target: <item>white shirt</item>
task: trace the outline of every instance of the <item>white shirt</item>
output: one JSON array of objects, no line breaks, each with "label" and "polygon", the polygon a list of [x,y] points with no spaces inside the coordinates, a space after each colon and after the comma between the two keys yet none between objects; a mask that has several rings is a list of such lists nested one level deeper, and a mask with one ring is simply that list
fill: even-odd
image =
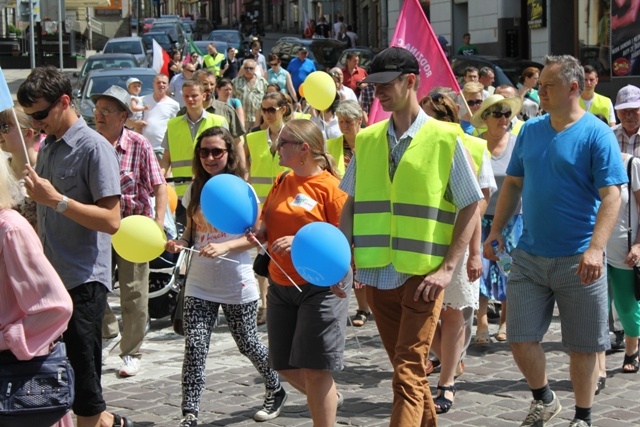
[{"label": "white shirt", "polygon": [[179,103],[167,96],[160,102],[156,102],[152,94],[143,96],[143,104],[150,107],[144,113],[144,121],[148,124],[142,129],[142,134],[150,141],[155,152],[162,152],[162,144],[167,128],[167,122],[172,118],[176,116],[180,108]]}]

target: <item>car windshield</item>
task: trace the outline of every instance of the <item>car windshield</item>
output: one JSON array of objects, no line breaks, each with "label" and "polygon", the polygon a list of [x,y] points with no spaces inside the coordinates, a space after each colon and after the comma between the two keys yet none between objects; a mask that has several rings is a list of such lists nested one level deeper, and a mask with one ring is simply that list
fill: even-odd
[{"label": "car windshield", "polygon": [[212,40],[223,41],[229,43],[241,43],[242,40],[237,32],[215,32],[210,34],[210,40]]},{"label": "car windshield", "polygon": [[167,46],[171,45],[171,40],[168,35],[164,34],[156,34],[152,35],[147,35],[143,36],[148,45],[152,45],[154,39],[162,46]]},{"label": "car windshield", "polygon": [[97,59],[93,60],[90,59],[86,61],[82,69],[81,74],[82,77],[86,76],[90,71],[95,70],[109,68],[131,68],[137,66],[136,62],[132,59],[121,59],[107,58],[109,59],[102,58]]},{"label": "car windshield", "polygon": [[109,42],[105,45],[104,49],[104,53],[125,53],[140,54],[144,54],[140,43],[136,41],[123,41],[119,42]]},{"label": "car windshield", "polygon": [[142,89],[139,97],[153,92],[153,85],[154,75],[152,74],[137,75],[134,73],[127,73],[123,72],[122,74],[112,75],[91,76],[85,85],[85,89],[82,98],[87,99],[94,94],[104,93],[107,89],[113,85],[117,85],[125,89],[126,89],[126,82],[130,77],[135,77],[142,81]]},{"label": "car windshield", "polygon": [[314,54],[316,60],[321,64],[326,67],[332,67],[339,59],[343,49],[336,48],[336,46],[332,45],[327,45],[310,43],[312,44],[309,47]]}]

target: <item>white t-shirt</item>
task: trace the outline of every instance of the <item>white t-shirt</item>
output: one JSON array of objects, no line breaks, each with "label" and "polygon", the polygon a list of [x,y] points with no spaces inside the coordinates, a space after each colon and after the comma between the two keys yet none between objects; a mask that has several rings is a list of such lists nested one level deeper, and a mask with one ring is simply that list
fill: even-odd
[{"label": "white t-shirt", "polygon": [[179,104],[174,100],[167,96],[159,104],[153,97],[153,93],[142,97],[143,104],[150,107],[144,113],[144,120],[148,124],[143,128],[142,133],[151,143],[154,151],[161,151],[162,142],[166,133],[168,120],[176,116],[180,108]]},{"label": "white t-shirt", "polygon": [[[630,267],[624,263],[628,253],[628,243],[627,230],[629,226],[628,189],[628,184],[623,184],[620,189],[621,191],[621,203],[618,217],[616,223],[608,241],[606,249],[607,263],[616,268],[621,269],[630,270]],[[632,192],[631,196],[633,201],[631,207],[631,225],[632,229],[631,244],[635,243],[638,231],[639,223],[638,207],[633,192],[640,190],[640,159],[636,157],[632,163],[631,174],[631,186]],[[625,172],[631,158],[631,156],[624,161]]]},{"label": "white t-shirt", "polygon": [[[258,300],[259,296],[249,250],[243,251],[230,251],[223,257],[238,261],[238,264],[227,260],[202,257],[197,253],[193,253],[189,270],[187,275],[185,295],[224,304],[243,304]],[[205,218],[200,208],[192,219],[192,240],[194,249],[200,250],[209,243],[221,243],[245,237],[241,234],[228,234],[216,229]],[[186,190],[183,199],[183,205],[188,206],[190,200],[191,183]]]},{"label": "white t-shirt", "polygon": [[341,89],[338,91],[341,96],[342,101],[343,100],[352,100],[356,102],[358,102],[358,101],[357,97],[352,89],[346,86],[342,85]]}]

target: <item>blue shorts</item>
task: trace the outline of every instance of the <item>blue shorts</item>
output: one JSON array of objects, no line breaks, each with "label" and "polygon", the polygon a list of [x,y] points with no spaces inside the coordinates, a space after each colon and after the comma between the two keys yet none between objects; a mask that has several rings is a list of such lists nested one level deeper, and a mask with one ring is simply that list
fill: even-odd
[{"label": "blue shorts", "polygon": [[551,322],[555,303],[557,303],[561,322],[562,342],[570,351],[589,353],[604,351],[610,348],[608,321],[608,301],[606,268],[603,268],[602,277],[588,285],[582,285],[576,271],[582,254],[553,258],[536,256],[516,248],[511,254],[513,258],[512,268],[507,287],[507,334],[509,342],[541,342]]}]

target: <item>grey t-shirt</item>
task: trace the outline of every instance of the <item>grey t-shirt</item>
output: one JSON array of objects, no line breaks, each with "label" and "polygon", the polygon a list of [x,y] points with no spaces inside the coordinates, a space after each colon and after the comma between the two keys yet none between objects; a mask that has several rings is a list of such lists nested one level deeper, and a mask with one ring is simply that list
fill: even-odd
[{"label": "grey t-shirt", "polygon": [[[506,171],[510,161],[517,137],[513,134],[509,134],[509,140],[503,152],[499,155],[495,157],[491,155],[491,164],[498,190],[494,193],[490,199],[485,215],[495,215],[496,206],[500,191],[506,176]],[[522,208],[521,201],[519,200],[515,213],[520,215]]]},{"label": "grey t-shirt", "polygon": [[[71,199],[84,204],[92,204],[105,197],[120,195],[120,176],[118,159],[114,148],[104,137],[88,127],[83,119],[79,118],[58,141],[54,136],[48,136],[39,152],[36,170],[40,177],[48,179],[57,191]],[[48,206],[37,204],[38,232],[43,244],[45,254],[69,290],[88,282],[96,281],[111,289],[111,238],[109,234],[88,229]]]}]

